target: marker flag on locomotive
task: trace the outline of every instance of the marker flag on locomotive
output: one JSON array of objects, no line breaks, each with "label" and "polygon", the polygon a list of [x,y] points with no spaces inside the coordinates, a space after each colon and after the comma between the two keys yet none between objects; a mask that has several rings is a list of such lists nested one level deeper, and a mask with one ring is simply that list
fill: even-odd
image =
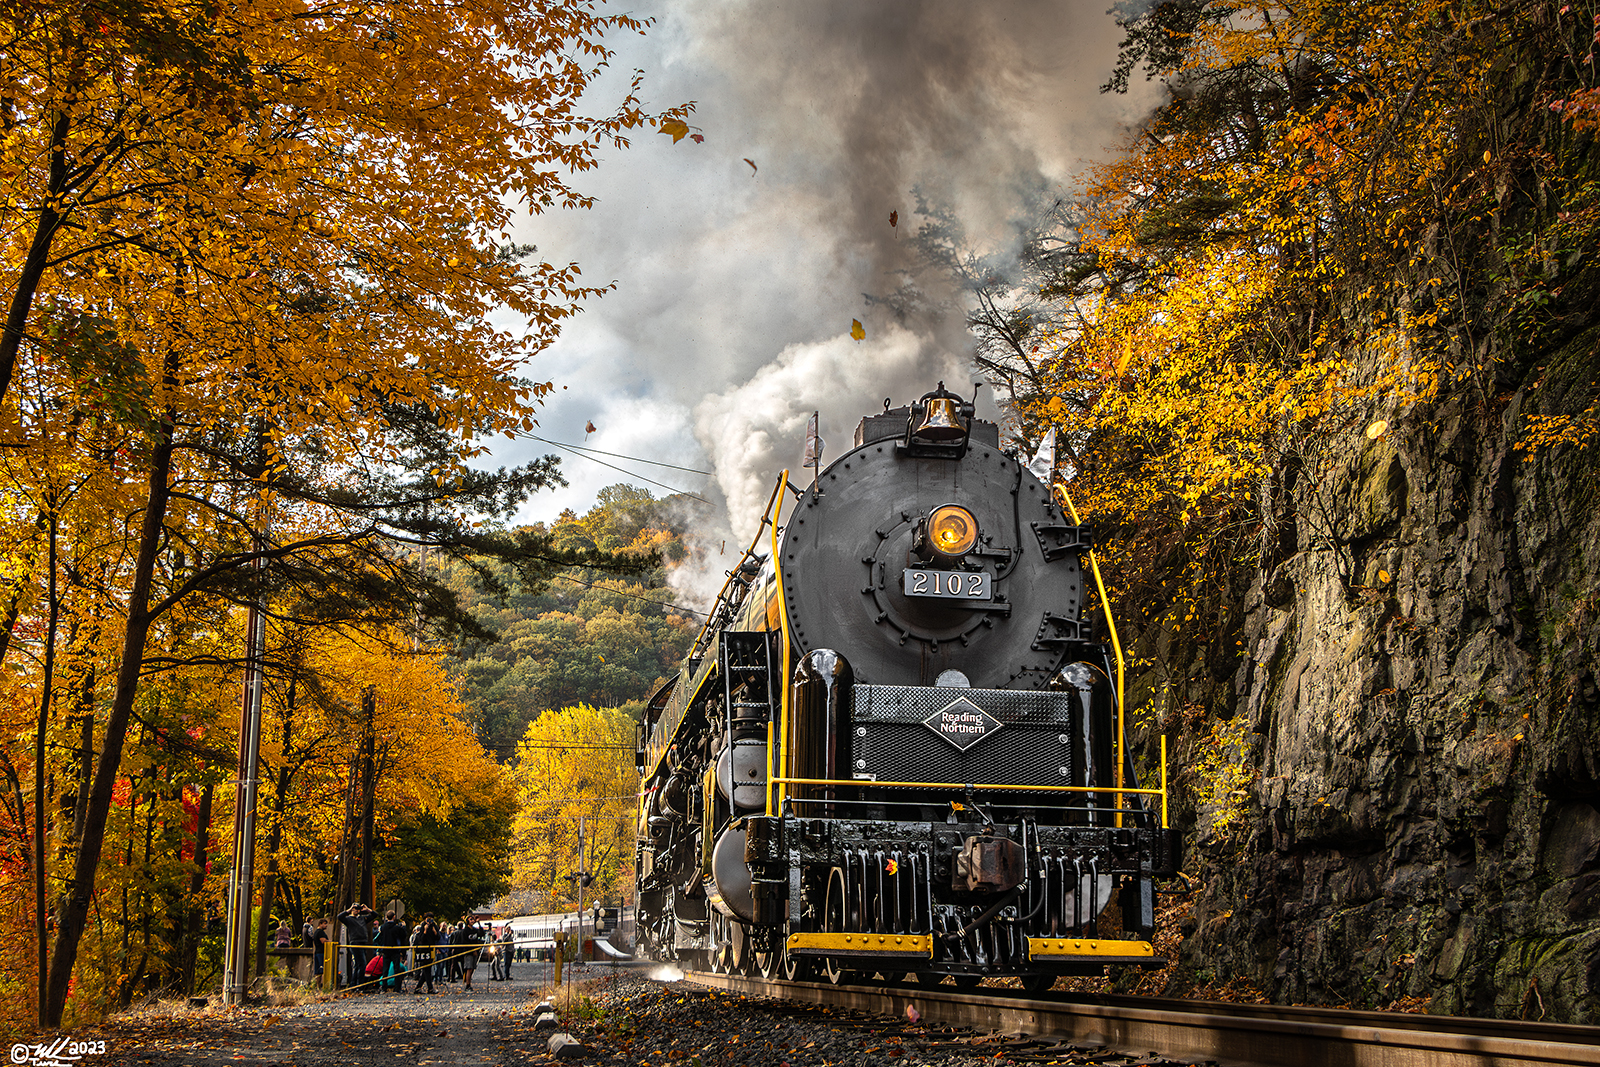
[{"label": "marker flag on locomotive", "polygon": [[802,467],[817,467],[825,443],[818,433],[818,426],[819,412],[813,412],[808,421],[805,447]]},{"label": "marker flag on locomotive", "polygon": [[1041,442],[1038,450],[1028,465],[1028,469],[1042,482],[1048,485],[1055,466],[1056,454],[1056,428],[1052,426]]}]

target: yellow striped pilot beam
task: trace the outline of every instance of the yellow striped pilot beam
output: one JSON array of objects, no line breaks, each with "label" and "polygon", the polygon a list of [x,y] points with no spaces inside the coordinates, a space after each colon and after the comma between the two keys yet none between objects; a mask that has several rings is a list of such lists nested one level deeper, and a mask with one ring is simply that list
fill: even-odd
[{"label": "yellow striped pilot beam", "polygon": [[858,956],[928,959],[932,957],[932,935],[856,933],[795,933],[788,938],[787,947],[790,954],[798,956],[827,956],[831,957]]},{"label": "yellow striped pilot beam", "polygon": [[1047,938],[1029,937],[1028,942],[1029,959],[1034,960],[1082,957],[1130,959],[1149,959],[1153,957],[1153,946],[1147,941],[1067,938]]}]

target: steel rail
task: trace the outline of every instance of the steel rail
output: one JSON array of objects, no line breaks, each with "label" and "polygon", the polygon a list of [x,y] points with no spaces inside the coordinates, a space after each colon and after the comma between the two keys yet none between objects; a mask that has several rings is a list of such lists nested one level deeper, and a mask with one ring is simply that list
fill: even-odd
[{"label": "steel rail", "polygon": [[1521,1067],[1525,1065],[1600,1065],[1600,1027],[1371,1012],[1131,998],[1043,999],[996,989],[973,993],[947,987],[904,985],[826,985],[697,972],[685,975],[687,981],[726,990],[902,1017],[913,1006],[925,1023],[1027,1035],[1164,1056],[1215,1060],[1223,1063],[1289,1067]]}]

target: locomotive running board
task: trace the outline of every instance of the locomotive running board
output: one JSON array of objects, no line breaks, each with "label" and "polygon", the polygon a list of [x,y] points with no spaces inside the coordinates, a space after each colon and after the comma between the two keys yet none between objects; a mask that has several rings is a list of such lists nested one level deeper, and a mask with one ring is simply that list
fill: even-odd
[{"label": "locomotive running board", "polygon": [[1132,963],[1149,964],[1166,962],[1156,960],[1153,955],[1153,947],[1149,941],[1055,938],[1029,937],[1028,942],[1028,960],[1057,960],[1090,957],[1097,963]]},{"label": "locomotive running board", "polygon": [[795,956],[866,957],[885,959],[930,959],[932,955],[932,937],[928,935],[845,933],[795,933],[788,938],[787,947],[790,954]]}]

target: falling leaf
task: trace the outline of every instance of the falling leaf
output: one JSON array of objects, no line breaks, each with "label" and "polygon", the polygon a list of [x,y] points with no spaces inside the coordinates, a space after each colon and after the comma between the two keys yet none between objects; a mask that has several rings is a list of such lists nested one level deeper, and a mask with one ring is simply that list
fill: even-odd
[{"label": "falling leaf", "polygon": [[585,429],[586,434],[590,434],[597,432],[597,428],[592,421],[587,421]]},{"label": "falling leaf", "polygon": [[865,339],[866,333],[862,324],[859,320],[853,319],[850,334],[854,340],[860,341]]},{"label": "falling leaf", "polygon": [[668,134],[672,136],[674,144],[678,143],[681,139],[689,134],[689,126],[680,118],[667,118],[660,123],[659,132],[663,134]]},{"label": "falling leaf", "polygon": [[907,1005],[905,1012],[908,1021],[914,1025],[920,1021],[920,1012],[912,1005]]},{"label": "falling leaf", "polygon": [[1385,420],[1377,420],[1368,426],[1365,432],[1368,439],[1374,440],[1381,436],[1386,432],[1388,425]]},{"label": "falling leaf", "polygon": [[884,869],[886,874],[893,875],[897,873],[898,867],[897,860],[890,858],[886,860]]},{"label": "falling leaf", "polygon": [[891,211],[889,218],[889,222],[892,228],[897,228],[898,220],[898,211]]},{"label": "falling leaf", "polygon": [[691,140],[698,144],[705,141],[704,135],[696,133],[689,136]]},{"label": "falling leaf", "polygon": [[758,171],[756,163],[747,157],[744,157],[743,161],[750,165],[754,176]]},{"label": "falling leaf", "polygon": [[1378,577],[1380,582],[1385,584],[1389,582],[1391,578],[1391,576],[1387,570],[1380,569],[1378,572]]}]

